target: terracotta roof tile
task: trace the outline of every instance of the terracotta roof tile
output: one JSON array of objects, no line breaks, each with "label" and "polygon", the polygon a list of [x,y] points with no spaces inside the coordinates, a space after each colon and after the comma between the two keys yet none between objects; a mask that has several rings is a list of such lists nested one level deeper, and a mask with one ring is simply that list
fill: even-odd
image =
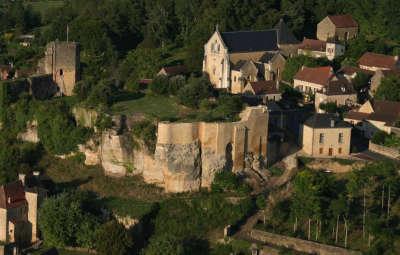
[{"label": "terracotta roof tile", "polygon": [[324,41],[312,39],[304,38],[303,41],[300,46],[299,49],[317,51],[325,51],[326,49],[326,42]]},{"label": "terracotta roof tile", "polygon": [[170,66],[164,67],[160,70],[163,70],[163,68],[168,76],[173,76],[182,74],[186,74],[188,71],[186,67],[187,66],[181,65],[177,65],[175,66]]},{"label": "terracotta roof tile", "polygon": [[353,19],[351,15],[345,14],[347,15],[330,15],[328,16],[330,20],[334,23],[337,28],[356,27],[358,27],[358,23]]},{"label": "terracotta roof tile", "polygon": [[363,56],[358,60],[358,64],[361,66],[377,67],[384,68],[393,69],[397,68],[396,65],[398,62],[394,56],[380,54],[369,52],[367,52],[363,54]]},{"label": "terracotta roof tile", "polygon": [[332,67],[328,66],[323,66],[325,67],[304,67],[298,71],[294,77],[294,79],[305,81],[312,83],[318,84],[324,86],[326,86],[333,75],[333,71]]},{"label": "terracotta roof tile", "polygon": [[351,111],[347,114],[345,118],[360,120],[373,120],[378,121],[385,122],[386,125],[393,125],[396,121],[400,119],[400,102],[388,101],[378,100],[374,100],[376,101],[372,101],[372,105],[374,112],[369,114],[365,113],[358,112],[357,110]]},{"label": "terracotta roof tile", "polygon": [[0,189],[0,208],[9,208],[16,207],[24,203],[26,203],[24,187],[21,181],[17,181],[15,182],[9,183],[1,186]]},{"label": "terracotta roof tile", "polygon": [[253,89],[256,95],[265,94],[277,94],[281,93],[277,90],[276,86],[276,82],[271,80],[272,81],[264,81],[250,82],[250,85]]}]

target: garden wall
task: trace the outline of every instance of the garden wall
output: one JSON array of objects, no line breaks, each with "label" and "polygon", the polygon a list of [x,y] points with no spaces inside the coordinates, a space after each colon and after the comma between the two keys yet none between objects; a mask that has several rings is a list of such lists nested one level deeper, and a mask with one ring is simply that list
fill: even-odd
[{"label": "garden wall", "polygon": [[312,254],[325,255],[361,255],[362,253],[357,251],[353,251],[338,247],[334,246],[326,245],[315,242],[305,240],[286,236],[280,235],[258,230],[253,229],[250,233],[251,237],[256,240],[273,245],[284,247],[295,250],[301,252]]},{"label": "garden wall", "polygon": [[376,153],[395,159],[400,159],[400,150],[395,148],[388,147],[376,144],[375,144],[370,141],[369,144],[369,150]]}]

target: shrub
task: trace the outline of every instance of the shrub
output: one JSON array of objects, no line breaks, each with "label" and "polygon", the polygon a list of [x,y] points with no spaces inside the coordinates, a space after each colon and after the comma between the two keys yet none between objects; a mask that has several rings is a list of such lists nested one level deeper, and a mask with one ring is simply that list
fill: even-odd
[{"label": "shrub", "polygon": [[386,132],[382,131],[377,131],[373,136],[371,139],[372,142],[379,145],[383,145],[385,142],[385,140],[388,135]]},{"label": "shrub", "polygon": [[211,96],[212,92],[212,88],[210,83],[209,80],[204,77],[200,77],[202,78],[192,78],[190,79],[188,84],[186,84],[183,88],[179,90],[178,95],[179,100],[183,105],[194,108],[198,108],[201,101]]},{"label": "shrub", "polygon": [[246,194],[251,191],[250,190],[249,186],[241,181],[239,177],[233,173],[229,171],[221,171],[215,175],[213,182],[211,186],[211,190],[214,192],[237,192],[242,194]]},{"label": "shrub", "polygon": [[98,226],[99,218],[87,210],[87,205],[93,203],[91,195],[85,192],[73,192],[71,193],[64,193],[58,196],[46,199],[40,209],[39,218],[39,225],[46,244],[58,247],[73,246],[78,246],[90,248],[94,248],[94,242],[95,238],[94,233]]},{"label": "shrub", "polygon": [[75,126],[76,124],[71,114],[70,114],[68,106],[62,101],[52,101],[40,105],[36,112],[35,116],[38,121],[38,135],[45,149],[50,152],[56,154],[65,154],[77,149],[77,145],[85,142],[91,133],[89,129]]},{"label": "shrub", "polygon": [[134,137],[139,139],[144,142],[144,143],[148,150],[152,153],[154,153],[156,145],[157,139],[156,133],[157,131],[157,127],[151,121],[145,120],[144,121],[138,122],[134,124],[132,130]]},{"label": "shrub", "polygon": [[169,92],[169,81],[167,76],[163,75],[157,75],[150,84],[149,87],[150,91],[155,94],[162,95],[168,94]]},{"label": "shrub", "polygon": [[98,230],[96,234],[96,249],[100,254],[109,255],[123,255],[128,254],[129,249],[132,247],[133,243],[132,237],[130,235],[123,225],[115,221],[111,221],[102,225]]},{"label": "shrub", "polygon": [[333,102],[329,102],[327,103],[321,103],[319,107],[322,111],[323,110],[328,113],[335,113],[339,110],[338,109],[337,105]]}]

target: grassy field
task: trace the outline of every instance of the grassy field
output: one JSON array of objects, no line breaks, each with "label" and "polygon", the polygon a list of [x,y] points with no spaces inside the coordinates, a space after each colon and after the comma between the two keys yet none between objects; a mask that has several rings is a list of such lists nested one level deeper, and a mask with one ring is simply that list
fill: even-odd
[{"label": "grassy field", "polygon": [[153,118],[164,120],[171,120],[180,118],[193,111],[177,103],[177,99],[174,97],[163,96],[157,95],[149,95],[147,94],[143,96],[136,99],[127,100],[118,102],[113,105],[111,109],[112,113],[117,114],[124,114],[128,115],[137,113],[141,113]]},{"label": "grassy field", "polygon": [[30,5],[34,11],[38,12],[42,14],[43,14],[49,9],[60,7],[63,5],[64,1],[62,0],[48,0],[34,1],[30,1],[26,0],[25,3],[25,5]]}]

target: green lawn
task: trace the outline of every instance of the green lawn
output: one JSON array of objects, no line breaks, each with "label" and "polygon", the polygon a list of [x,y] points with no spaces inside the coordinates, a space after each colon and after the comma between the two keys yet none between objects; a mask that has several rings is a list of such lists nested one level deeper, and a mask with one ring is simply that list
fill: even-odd
[{"label": "green lawn", "polygon": [[183,106],[178,104],[176,97],[171,97],[159,95],[143,95],[145,96],[136,99],[121,101],[114,104],[111,109],[112,113],[117,114],[124,114],[129,115],[137,113],[142,113],[150,117],[165,120],[177,119],[181,117],[190,110]]}]

